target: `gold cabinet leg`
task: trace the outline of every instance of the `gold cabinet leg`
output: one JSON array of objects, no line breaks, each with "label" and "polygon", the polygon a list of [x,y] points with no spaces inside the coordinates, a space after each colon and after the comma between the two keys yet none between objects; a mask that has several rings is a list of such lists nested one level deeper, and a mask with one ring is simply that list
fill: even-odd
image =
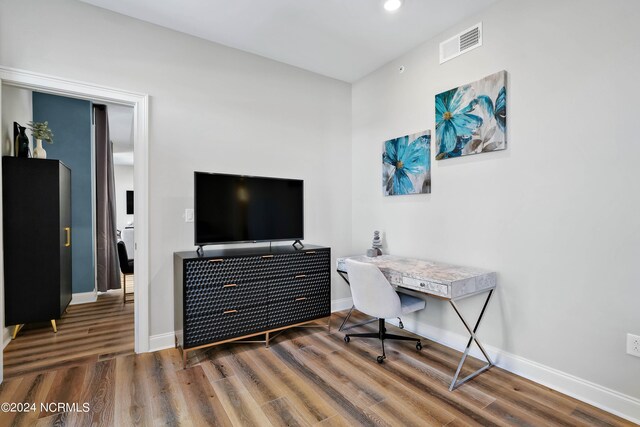
[{"label": "gold cabinet leg", "polygon": [[265,347],[268,348],[269,348],[269,341],[270,337],[269,336],[269,332],[266,332],[265,343]]},{"label": "gold cabinet leg", "polygon": [[19,331],[24,325],[25,324],[17,324],[19,325],[15,325],[14,330],[12,336],[12,340],[16,338],[17,334]]},{"label": "gold cabinet leg", "polygon": [[53,328],[55,334],[56,332],[57,334],[57,328],[55,319],[51,319],[51,324]]}]

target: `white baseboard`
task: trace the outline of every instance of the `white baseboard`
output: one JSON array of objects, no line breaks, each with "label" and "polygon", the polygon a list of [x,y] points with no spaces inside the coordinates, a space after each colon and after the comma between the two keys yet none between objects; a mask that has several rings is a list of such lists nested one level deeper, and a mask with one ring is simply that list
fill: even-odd
[{"label": "white baseboard", "polygon": [[73,293],[72,295],[72,299],[69,305],[73,305],[89,303],[97,301],[97,293],[94,289],[94,291],[81,293]]},{"label": "white baseboard", "polygon": [[159,334],[150,336],[149,348],[149,352],[153,352],[175,347],[175,335],[174,331],[169,333]]},{"label": "white baseboard", "polygon": [[[640,399],[635,398],[564,372],[558,370],[483,343],[483,345],[496,365],[508,371],[553,389],[638,424],[640,424]],[[465,336],[418,322],[412,317],[403,318],[405,329],[456,350],[463,351],[469,336]],[[471,348],[470,354],[475,357],[483,359],[480,351],[474,343]],[[389,323],[397,325],[397,321],[388,319]]]},{"label": "white baseboard", "polygon": [[3,349],[6,348],[6,347],[11,341],[12,328],[10,327],[5,327],[2,335],[3,343]]},{"label": "white baseboard", "polygon": [[348,298],[344,298],[331,301],[331,311],[332,313],[338,311],[346,310],[351,308],[353,303],[351,297],[346,297]]}]

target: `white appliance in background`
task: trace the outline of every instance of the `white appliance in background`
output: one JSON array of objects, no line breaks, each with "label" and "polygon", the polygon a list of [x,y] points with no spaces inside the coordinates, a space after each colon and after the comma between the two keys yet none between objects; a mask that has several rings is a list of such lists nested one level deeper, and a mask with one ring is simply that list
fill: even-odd
[{"label": "white appliance in background", "polygon": [[128,226],[121,231],[121,238],[124,243],[126,247],[129,260],[133,260],[135,255],[134,244],[134,226]]}]

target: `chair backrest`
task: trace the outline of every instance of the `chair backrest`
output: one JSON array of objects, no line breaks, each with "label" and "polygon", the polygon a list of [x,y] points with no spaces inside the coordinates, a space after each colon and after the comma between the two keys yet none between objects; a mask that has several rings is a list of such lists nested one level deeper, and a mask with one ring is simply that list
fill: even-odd
[{"label": "chair backrest", "polygon": [[366,314],[379,318],[391,318],[400,316],[402,311],[400,299],[398,295],[391,285],[379,269],[373,264],[360,262],[352,260],[346,260],[347,271],[354,305],[358,310]]},{"label": "chair backrest", "polygon": [[134,232],[135,234],[134,228],[127,227],[121,231],[121,239],[125,244],[126,248],[128,248],[127,253],[129,260],[134,259],[135,251],[133,250],[134,246]]},{"label": "chair backrest", "polygon": [[123,274],[128,274],[129,272],[129,262],[125,243],[122,241],[118,241],[117,244],[118,255],[119,261],[120,269]]}]

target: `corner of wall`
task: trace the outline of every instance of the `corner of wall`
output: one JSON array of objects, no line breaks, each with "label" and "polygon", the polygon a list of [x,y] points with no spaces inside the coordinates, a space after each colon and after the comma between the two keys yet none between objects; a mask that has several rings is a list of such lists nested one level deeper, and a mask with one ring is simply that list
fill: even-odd
[{"label": "corner of wall", "polygon": [[[592,382],[553,368],[516,355],[491,345],[483,344],[484,348],[497,366],[510,372],[611,413],[635,423],[640,424],[640,400]],[[402,319],[406,330],[443,345],[462,352],[467,345],[468,337],[423,323],[409,317]],[[482,353],[473,345],[468,353],[474,357],[484,361]],[[386,320],[390,324],[398,325],[397,320]]]}]

